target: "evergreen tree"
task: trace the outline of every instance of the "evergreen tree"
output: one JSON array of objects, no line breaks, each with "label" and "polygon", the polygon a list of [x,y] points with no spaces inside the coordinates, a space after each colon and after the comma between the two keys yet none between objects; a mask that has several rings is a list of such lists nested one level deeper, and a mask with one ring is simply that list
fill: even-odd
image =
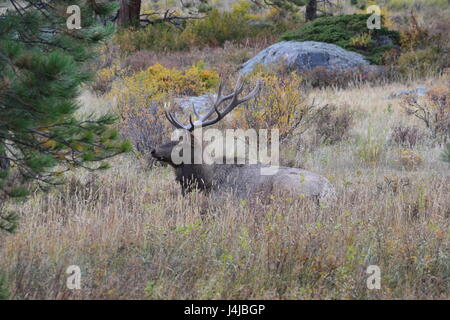
[{"label": "evergreen tree", "polygon": [[[63,172],[82,167],[91,170],[108,168],[104,160],[118,154],[129,150],[130,144],[119,140],[117,132],[110,127],[116,118],[108,114],[100,117],[90,116],[81,118],[76,115],[79,105],[78,98],[81,86],[92,76],[87,64],[95,54],[95,44],[103,40],[114,31],[113,25],[103,23],[105,17],[109,17],[116,8],[116,4],[100,0],[53,0],[42,1],[34,0],[24,1],[10,0],[9,10],[0,16],[0,230],[14,231],[16,215],[5,211],[5,203],[12,198],[20,198],[26,196],[31,185],[37,185],[44,189],[51,185],[62,183]],[[72,5],[77,5],[80,9],[81,29],[68,29],[67,19],[71,16],[67,8]]]}]

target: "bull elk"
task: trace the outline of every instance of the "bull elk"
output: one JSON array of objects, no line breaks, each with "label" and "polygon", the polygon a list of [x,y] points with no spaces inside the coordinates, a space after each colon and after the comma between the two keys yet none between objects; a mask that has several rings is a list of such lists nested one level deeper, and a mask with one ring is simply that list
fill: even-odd
[{"label": "bull elk", "polygon": [[[232,93],[222,97],[223,83],[220,84],[216,100],[212,107],[201,117],[193,105],[193,110],[198,120],[193,123],[191,115],[188,124],[183,124],[172,114],[165,110],[166,117],[175,128],[183,130],[191,138],[180,141],[170,141],[152,150],[151,154],[154,159],[167,163],[174,168],[177,181],[181,184],[183,196],[195,189],[209,193],[214,192],[231,192],[239,198],[245,198],[256,195],[262,195],[266,197],[270,195],[284,195],[292,197],[309,197],[316,199],[319,203],[324,202],[329,203],[335,199],[335,192],[333,187],[327,179],[315,173],[297,168],[279,167],[276,173],[272,175],[261,175],[261,169],[269,165],[259,163],[253,164],[240,164],[216,163],[220,161],[205,161],[200,164],[195,164],[194,160],[196,149],[196,143],[202,143],[193,137],[193,129],[210,126],[218,122],[239,105],[255,97],[259,91],[260,83],[245,97],[239,97],[245,87],[240,77]],[[175,163],[172,158],[172,152],[177,145],[182,151],[184,146],[191,149],[191,158],[189,163]],[[227,103],[221,112],[218,108]],[[200,157],[208,156],[203,152]],[[186,143],[190,145],[179,146]]]}]

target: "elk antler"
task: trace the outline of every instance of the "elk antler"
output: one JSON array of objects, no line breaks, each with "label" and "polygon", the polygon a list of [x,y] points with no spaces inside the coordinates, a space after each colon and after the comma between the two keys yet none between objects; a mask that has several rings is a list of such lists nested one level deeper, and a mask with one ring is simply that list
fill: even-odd
[{"label": "elk antler", "polygon": [[[215,124],[223,118],[237,106],[242,103],[254,98],[258,92],[261,82],[262,81],[258,81],[254,89],[246,96],[242,98],[238,97],[244,88],[244,83],[239,76],[234,91],[230,94],[222,97],[223,83],[221,80],[219,87],[216,101],[213,106],[204,116],[201,117],[193,104],[193,110],[198,119],[197,121],[193,122],[191,114],[189,117],[189,125],[184,125],[169,112],[165,109],[165,114],[170,123],[177,128],[192,131],[197,127],[204,127]],[[227,100],[231,100],[221,113],[217,108]],[[206,120],[215,113],[217,114],[216,118],[208,120]]]}]

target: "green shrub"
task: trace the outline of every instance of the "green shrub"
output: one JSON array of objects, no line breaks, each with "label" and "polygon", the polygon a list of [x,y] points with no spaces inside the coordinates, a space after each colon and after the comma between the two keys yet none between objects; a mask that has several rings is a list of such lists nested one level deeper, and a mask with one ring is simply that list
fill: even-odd
[{"label": "green shrub", "polygon": [[319,18],[306,24],[299,28],[285,33],[282,37],[285,40],[310,41],[316,41],[336,44],[337,45],[348,50],[354,51],[364,55],[370,61],[377,64],[381,64],[384,53],[395,46],[387,45],[380,46],[376,44],[376,39],[382,36],[388,36],[392,41],[394,45],[398,45],[400,39],[399,32],[390,30],[383,26],[379,29],[367,30],[367,20],[370,14],[354,14],[352,15],[345,15]]}]

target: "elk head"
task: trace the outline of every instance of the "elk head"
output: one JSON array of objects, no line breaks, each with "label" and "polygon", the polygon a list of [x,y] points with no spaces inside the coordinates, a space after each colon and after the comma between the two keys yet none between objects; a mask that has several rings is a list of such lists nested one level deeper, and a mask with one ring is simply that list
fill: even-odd
[{"label": "elk head", "polygon": [[[220,121],[237,106],[255,97],[259,90],[260,84],[259,80],[254,89],[249,94],[242,98],[239,98],[239,94],[241,94],[244,89],[244,84],[240,76],[232,93],[222,96],[223,82],[220,83],[216,100],[213,105],[204,115],[200,115],[195,106],[193,106],[193,111],[198,120],[194,121],[193,122],[192,115],[189,116],[189,124],[182,124],[176,117],[165,109],[165,113],[166,117],[175,128],[185,130],[186,135],[189,135],[187,139],[183,139],[183,142],[175,141],[169,141],[156,148],[151,150],[151,154],[154,159],[167,163],[174,167],[187,164],[175,164],[172,158],[173,149],[181,143],[188,143],[189,145],[180,147],[182,151],[186,147],[191,148],[191,157],[194,157],[194,149],[197,142],[193,135],[193,131],[197,128],[210,126]],[[221,112],[218,108],[225,104],[226,105]],[[216,117],[211,118],[214,114]],[[192,160],[190,164],[194,163]]]}]

